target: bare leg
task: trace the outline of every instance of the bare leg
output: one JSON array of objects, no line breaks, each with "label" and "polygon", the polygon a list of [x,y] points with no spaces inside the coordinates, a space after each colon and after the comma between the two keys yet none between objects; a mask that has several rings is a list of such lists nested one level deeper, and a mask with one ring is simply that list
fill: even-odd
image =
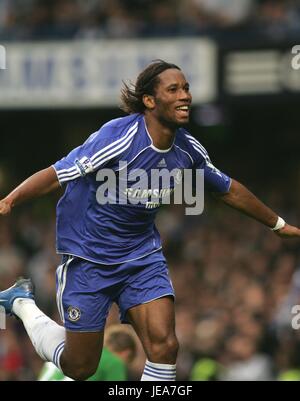
[{"label": "bare leg", "polygon": [[103,344],[103,332],[74,332],[66,331],[66,339],[64,349],[61,355],[60,361],[60,365],[65,375],[76,380],[85,380],[94,374],[97,369],[101,355]]},{"label": "bare leg", "polygon": [[142,304],[132,308],[127,312],[127,317],[132,324],[137,334],[141,341],[148,359],[142,379],[143,380],[174,380],[176,372],[176,361],[178,349],[178,341],[175,332],[175,315],[173,298],[169,297],[164,297],[145,304]]}]

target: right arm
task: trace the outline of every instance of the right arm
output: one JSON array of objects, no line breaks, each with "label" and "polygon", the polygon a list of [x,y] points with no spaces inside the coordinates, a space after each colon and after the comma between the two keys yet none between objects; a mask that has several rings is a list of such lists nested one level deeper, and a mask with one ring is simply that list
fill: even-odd
[{"label": "right arm", "polygon": [[10,213],[12,208],[17,205],[27,200],[38,197],[51,192],[57,190],[60,186],[56,173],[53,167],[49,167],[34,174],[27,179],[23,182],[17,187],[8,195],[4,199],[0,200],[0,215],[5,215]]},{"label": "right arm", "polygon": [[[112,160],[116,161],[128,147],[128,141],[133,138],[138,129],[138,123],[136,122],[130,126],[125,134],[122,130],[113,135],[109,135],[114,132],[114,126],[107,125],[94,133],[80,146],[74,149],[65,157],[58,161],[52,166],[38,172],[31,176],[10,193],[10,194],[0,201],[0,216],[9,214],[14,206],[24,202],[25,201],[48,193],[58,189],[61,185],[86,175],[106,166]],[[103,135],[99,135],[101,131]]]}]

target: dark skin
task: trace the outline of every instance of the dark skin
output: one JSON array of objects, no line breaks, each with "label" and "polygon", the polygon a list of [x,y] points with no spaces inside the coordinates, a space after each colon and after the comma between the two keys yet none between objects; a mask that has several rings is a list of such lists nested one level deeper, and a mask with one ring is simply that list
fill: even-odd
[{"label": "dark skin", "polygon": [[[146,108],[145,113],[145,119],[148,130],[155,146],[159,149],[164,150],[170,148],[174,140],[176,129],[180,126],[188,123],[190,106],[192,101],[192,97],[189,88],[189,84],[186,80],[182,72],[176,69],[167,69],[159,75],[159,85],[157,86],[155,96],[148,95],[144,95],[143,101]],[[178,108],[183,106],[187,107],[187,111],[178,110]]]},{"label": "dark skin", "polygon": [[[154,146],[162,150],[168,149],[172,146],[175,136],[176,128],[187,123],[189,119],[189,113],[192,97],[189,90],[189,85],[181,71],[176,69],[167,69],[158,76],[159,80],[154,95],[144,95],[143,100],[145,107],[145,121]],[[174,303],[172,297],[164,297],[154,301],[136,306],[128,310],[127,317],[133,326],[143,345],[146,355],[152,363],[175,364],[178,347],[178,343],[175,332],[175,322]],[[101,353],[103,341],[103,332],[91,333],[87,332],[81,333],[66,331],[66,344],[60,360],[64,374],[76,380],[83,380],[91,376],[97,368]],[[54,168],[50,167],[35,174],[22,183],[5,198],[0,201],[0,215],[6,215],[10,213],[13,207],[25,201],[48,193],[56,190],[60,187]],[[260,222],[268,227],[274,227],[277,221],[278,215],[260,201],[245,187],[233,179],[228,193],[217,195],[223,202]],[[286,238],[300,237],[300,230],[296,227],[287,224],[274,234]]]}]

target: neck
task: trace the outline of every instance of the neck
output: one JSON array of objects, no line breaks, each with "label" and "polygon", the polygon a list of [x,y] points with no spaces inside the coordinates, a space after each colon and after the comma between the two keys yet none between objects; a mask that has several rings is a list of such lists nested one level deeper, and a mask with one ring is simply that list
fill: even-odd
[{"label": "neck", "polygon": [[176,131],[176,127],[172,128],[165,125],[160,122],[160,121],[145,113],[145,120],[146,128],[150,136],[155,147],[161,150],[166,150],[170,148],[173,144]]}]

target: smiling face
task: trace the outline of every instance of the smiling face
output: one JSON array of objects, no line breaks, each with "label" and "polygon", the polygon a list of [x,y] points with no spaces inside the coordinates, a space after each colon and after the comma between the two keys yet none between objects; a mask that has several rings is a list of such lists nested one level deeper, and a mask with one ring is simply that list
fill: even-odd
[{"label": "smiling face", "polygon": [[182,72],[182,71],[172,68],[164,71],[158,75],[158,83],[155,90],[155,94],[153,96],[147,95],[144,96],[144,103],[148,111],[151,111],[152,115],[164,125],[175,127],[188,123],[192,98],[189,88],[189,84],[186,80]]}]

